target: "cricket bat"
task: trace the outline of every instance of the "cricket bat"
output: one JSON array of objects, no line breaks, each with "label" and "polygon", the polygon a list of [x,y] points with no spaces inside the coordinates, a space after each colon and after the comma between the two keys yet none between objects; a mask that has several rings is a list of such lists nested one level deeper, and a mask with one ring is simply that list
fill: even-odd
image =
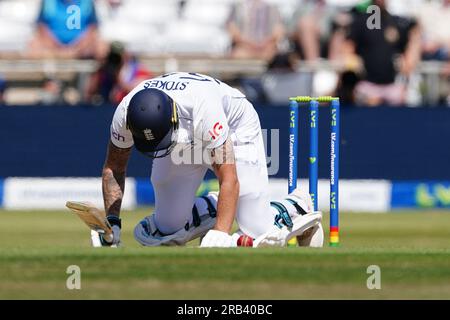
[{"label": "cricket bat", "polygon": [[106,241],[112,241],[113,237],[111,226],[107,220],[104,211],[100,210],[90,203],[86,202],[66,201],[66,207],[70,209],[74,213],[92,230],[101,234]]}]

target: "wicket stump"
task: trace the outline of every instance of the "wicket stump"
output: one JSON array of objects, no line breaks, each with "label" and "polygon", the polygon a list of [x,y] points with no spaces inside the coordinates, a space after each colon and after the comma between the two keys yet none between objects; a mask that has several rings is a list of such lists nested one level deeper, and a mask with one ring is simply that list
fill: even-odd
[{"label": "wicket stump", "polygon": [[329,246],[338,246],[339,242],[339,146],[340,136],[339,132],[340,118],[340,107],[339,98],[328,96],[316,97],[302,96],[290,97],[290,108],[289,113],[290,117],[289,136],[289,161],[288,192],[290,193],[297,187],[298,167],[298,147],[299,103],[309,103],[310,150],[309,153],[309,190],[314,206],[314,210],[318,211],[318,162],[319,156],[318,152],[319,134],[319,103],[330,103],[331,122],[330,125],[331,132],[330,139],[330,229]]}]

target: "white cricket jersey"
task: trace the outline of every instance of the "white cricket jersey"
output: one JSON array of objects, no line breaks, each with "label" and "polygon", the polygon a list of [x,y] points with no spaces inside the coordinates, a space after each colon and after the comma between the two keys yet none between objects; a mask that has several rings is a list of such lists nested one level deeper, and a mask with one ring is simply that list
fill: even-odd
[{"label": "white cricket jersey", "polygon": [[250,103],[242,103],[245,98],[244,94],[222,82],[209,76],[193,73],[175,72],[156,77],[142,82],[127,95],[123,99],[115,111],[111,127],[111,140],[118,148],[129,148],[134,144],[131,132],[126,128],[126,117],[128,105],[134,94],[146,88],[153,88],[163,91],[174,100],[178,107],[179,129],[177,143],[192,143],[200,139],[204,148],[214,148],[220,146],[229,136],[233,141],[246,142],[252,141],[259,135],[260,127],[258,115]]}]

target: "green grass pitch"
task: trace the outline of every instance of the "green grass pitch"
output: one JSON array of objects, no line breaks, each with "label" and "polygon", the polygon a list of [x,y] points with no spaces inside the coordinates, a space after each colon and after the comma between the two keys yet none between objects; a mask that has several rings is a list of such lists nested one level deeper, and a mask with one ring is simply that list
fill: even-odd
[{"label": "green grass pitch", "polygon": [[[293,247],[264,249],[242,248],[220,249],[198,249],[196,241],[185,247],[169,247],[147,248],[139,246],[132,237],[133,226],[151,210],[141,209],[135,212],[123,212],[123,233],[124,247],[116,249],[108,248],[90,248],[88,228],[75,216],[67,211],[0,211],[0,299],[231,299],[450,299],[450,211],[411,212],[401,211],[394,214],[355,214],[345,213],[341,215],[341,246],[337,248],[326,247],[318,249]],[[81,290],[67,290],[66,285],[67,276],[66,270],[69,265],[78,265],[81,269]],[[367,279],[370,275],[366,273],[368,265],[378,265],[381,269],[381,290],[369,290],[366,285]],[[323,226],[329,226],[326,219]]]}]

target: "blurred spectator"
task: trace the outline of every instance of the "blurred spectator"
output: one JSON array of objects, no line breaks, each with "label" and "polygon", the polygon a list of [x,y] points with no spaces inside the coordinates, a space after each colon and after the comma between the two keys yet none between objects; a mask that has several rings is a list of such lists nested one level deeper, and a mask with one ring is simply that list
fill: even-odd
[{"label": "blurred spectator", "polygon": [[[267,70],[264,74],[253,77],[246,76],[239,78],[236,87],[240,88],[251,102],[257,104],[278,103],[278,101],[274,102],[273,96],[283,96],[283,101],[287,95],[286,90],[293,86],[296,88],[296,93],[291,95],[297,95],[299,83],[293,79],[289,75],[295,74],[295,70],[297,66],[297,60],[293,53],[282,53],[274,56],[267,64]],[[268,81],[270,85],[268,89]],[[286,79],[288,81],[281,81]]]},{"label": "blurred spectator", "polygon": [[[99,12],[102,10],[101,7],[103,4],[104,11],[103,15],[105,15],[107,19],[111,19],[117,16],[120,12],[123,7],[124,1],[122,0],[103,0],[101,3],[99,0],[95,0],[97,1],[96,7],[97,5],[97,12]],[[102,20],[106,18],[104,17],[103,16]]]},{"label": "blurred spectator", "polygon": [[62,83],[59,79],[48,78],[43,81],[45,82],[44,83],[42,89],[39,94],[39,103],[46,105],[61,104],[65,103],[64,102],[62,92]]},{"label": "blurred spectator", "polygon": [[319,58],[328,58],[333,60],[338,58],[345,38],[345,34],[340,27],[341,21],[347,17],[336,10],[337,9],[330,5],[324,0],[300,0],[293,16],[293,21],[294,25],[290,27],[292,31],[291,37],[295,45],[296,50],[304,60],[313,61]]},{"label": "blurred spectator", "polygon": [[242,2],[235,4],[232,9],[228,22],[228,28],[232,41],[232,57],[237,58],[253,58],[262,59],[269,61],[274,57],[278,50],[278,44],[284,35],[284,29],[279,12],[276,6],[269,4],[262,0],[246,0]]},{"label": "blurred spectator", "polygon": [[97,71],[91,77],[88,82],[85,95],[87,101],[98,106],[103,103],[111,103],[116,104],[120,102],[124,96],[136,86],[139,82],[152,77],[152,74],[138,62],[137,58],[126,51],[122,43],[118,42],[113,42],[110,46],[109,52]]},{"label": "blurred spectator", "polygon": [[35,35],[30,44],[29,53],[32,57],[46,57],[75,58],[98,57],[102,55],[104,44],[100,41],[97,26],[98,22],[94,4],[92,0],[43,0],[37,22],[37,26]]},{"label": "blurred spectator", "polygon": [[342,105],[349,106],[354,105],[355,101],[355,96],[354,96],[356,84],[361,80],[357,73],[351,70],[346,70],[340,74],[338,85],[336,90],[336,94],[340,99]]},{"label": "blurred spectator", "polygon": [[427,1],[418,6],[415,14],[423,30],[422,45],[422,59],[435,61],[446,62],[441,71],[440,77],[441,87],[439,90],[439,101],[450,106],[450,95],[449,91],[450,77],[450,0],[437,0],[435,1]]},{"label": "blurred spectator", "polygon": [[349,39],[344,50],[349,54],[358,54],[362,59],[365,69],[364,80],[359,82],[355,88],[355,97],[357,104],[372,106],[383,104],[394,105],[401,105],[405,103],[406,91],[405,83],[398,82],[395,64],[396,57],[400,54],[399,65],[400,74],[406,79],[411,75],[420,59],[420,30],[416,22],[411,19],[403,18],[391,15],[386,9],[385,0],[375,0],[372,2],[380,8],[380,24],[375,28],[368,28],[367,22],[371,14],[366,13],[366,8],[359,7],[360,11],[354,12],[352,21],[349,30]]},{"label": "blurred spectator", "polygon": [[272,60],[268,62],[267,69],[268,72],[277,72],[288,73],[295,72],[297,67],[297,61],[292,53],[282,53],[284,54],[279,54],[275,55]]},{"label": "blurred spectator", "polygon": [[123,0],[106,0],[107,3],[109,7],[109,10],[114,11],[115,11],[123,4]]},{"label": "blurred spectator", "polygon": [[4,104],[4,93],[6,89],[6,83],[1,77],[0,75],[0,105]]},{"label": "blurred spectator", "polygon": [[425,60],[429,60],[448,61],[450,58],[450,0],[445,0],[441,1],[428,1],[419,6],[416,15],[423,30],[422,53],[422,58]]}]

